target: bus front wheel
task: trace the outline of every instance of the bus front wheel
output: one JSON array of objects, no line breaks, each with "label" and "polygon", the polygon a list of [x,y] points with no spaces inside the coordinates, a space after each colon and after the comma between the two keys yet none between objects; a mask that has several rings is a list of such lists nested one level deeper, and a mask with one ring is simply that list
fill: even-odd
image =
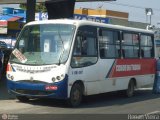
[{"label": "bus front wheel", "polygon": [[82,100],[82,94],[83,96],[82,89],[82,88],[80,84],[76,83],[72,86],[72,88],[70,94],[70,98],[68,99],[68,103],[70,107],[75,107],[79,106]]}]

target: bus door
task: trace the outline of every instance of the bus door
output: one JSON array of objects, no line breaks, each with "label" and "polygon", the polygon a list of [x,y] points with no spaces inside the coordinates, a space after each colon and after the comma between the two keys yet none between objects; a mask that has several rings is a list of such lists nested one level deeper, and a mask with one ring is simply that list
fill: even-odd
[{"label": "bus door", "polygon": [[103,93],[104,92],[113,91],[115,88],[116,82],[116,78],[114,78],[113,73],[116,63],[117,60],[120,59],[120,52],[121,54],[120,47],[120,31],[106,28],[103,28],[99,29],[98,37],[99,45],[99,59],[98,63],[99,67],[96,69],[98,69],[101,88],[101,90],[99,90]]},{"label": "bus door", "polygon": [[82,26],[84,27],[80,27],[77,34],[74,46],[73,54],[71,63],[73,79],[76,80],[81,80],[84,82],[87,92],[88,95],[94,93],[98,93],[99,90],[97,89],[100,88],[96,86],[98,86],[98,79],[99,81],[98,75],[97,64],[98,58],[98,54],[97,35],[96,37],[97,33],[95,32],[97,32],[96,28],[89,26]]}]

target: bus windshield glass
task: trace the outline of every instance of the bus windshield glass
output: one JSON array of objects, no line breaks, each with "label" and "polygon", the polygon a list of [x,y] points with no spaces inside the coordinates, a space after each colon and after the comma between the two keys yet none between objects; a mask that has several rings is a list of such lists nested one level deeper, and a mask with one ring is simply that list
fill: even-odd
[{"label": "bus windshield glass", "polygon": [[[71,44],[75,29],[75,27],[74,25],[64,24],[41,24],[37,25],[34,25],[26,26],[22,31],[19,37],[15,46],[15,48],[12,53],[10,58],[10,62],[12,62],[24,64],[37,65],[41,65],[58,64],[66,62],[68,58]],[[23,61],[20,59],[23,58]]]}]

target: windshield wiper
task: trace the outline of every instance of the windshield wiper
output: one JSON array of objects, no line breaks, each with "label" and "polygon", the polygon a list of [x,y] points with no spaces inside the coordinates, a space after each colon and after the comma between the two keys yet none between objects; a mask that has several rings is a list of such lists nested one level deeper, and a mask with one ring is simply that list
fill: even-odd
[{"label": "windshield wiper", "polygon": [[64,43],[64,42],[60,34],[59,29],[60,25],[58,28],[58,34],[63,47],[63,49],[61,53],[60,54],[58,66],[59,65],[61,64],[62,55],[63,55],[65,50]]}]

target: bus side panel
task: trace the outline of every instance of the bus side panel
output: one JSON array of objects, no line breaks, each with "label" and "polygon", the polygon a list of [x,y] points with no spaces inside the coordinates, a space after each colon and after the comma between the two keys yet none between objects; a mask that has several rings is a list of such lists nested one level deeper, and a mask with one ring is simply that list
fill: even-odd
[{"label": "bus side panel", "polygon": [[[115,59],[107,60],[106,59],[104,60],[99,59],[97,63],[93,65],[81,68],[71,68],[69,76],[69,82],[72,86],[76,80],[82,80],[84,84],[85,90],[85,95],[90,95],[102,93],[106,92],[113,91],[115,90],[115,86],[111,85],[113,84],[111,80],[107,80],[106,76],[109,72],[113,66]],[[69,90],[69,92],[71,88],[70,86]],[[69,96],[69,93],[68,94]]]},{"label": "bus side panel", "polygon": [[69,87],[68,96],[69,96],[71,88],[71,87],[76,80],[82,80],[84,84],[85,88],[85,95],[89,95],[101,93],[114,91],[127,89],[129,81],[132,78],[136,79],[137,85],[137,87],[140,87],[148,85],[153,84],[154,80],[154,78],[156,67],[155,69],[156,60],[154,59],[107,59],[100,59],[97,63],[97,64],[91,66],[80,68],[72,68],[70,69],[69,82]]},{"label": "bus side panel", "polygon": [[136,78],[137,86],[137,88],[144,87],[153,86],[154,81],[155,79],[155,75],[153,74],[149,74],[147,75],[143,75],[134,77]]},{"label": "bus side panel", "polygon": [[155,65],[156,67],[156,60],[154,59],[117,59],[115,64],[112,69],[108,77],[111,78],[116,77],[120,77],[131,76],[142,75],[155,74],[156,70]]},{"label": "bus side panel", "polygon": [[102,93],[114,91],[125,89],[126,89],[128,85],[129,77],[120,77],[116,78],[118,77],[113,77],[109,78],[109,75],[113,73],[112,69],[113,69],[116,64],[116,60],[114,59],[99,59],[98,64],[98,68],[97,66],[99,78],[98,85],[100,89],[99,88],[99,93]]},{"label": "bus side panel", "polygon": [[100,86],[99,81],[98,69],[98,64],[93,64],[95,65],[92,65],[80,68],[70,68],[69,75],[69,81],[68,96],[70,96],[70,91],[72,86],[75,82],[79,80],[83,82],[85,89],[85,90],[84,94],[86,95],[97,94],[101,92],[99,92],[100,90],[101,85],[100,87],[99,84]]},{"label": "bus side panel", "polygon": [[155,69],[156,60],[154,59],[118,59],[116,60],[110,59],[99,60],[99,75],[100,81],[99,83],[101,87],[100,93],[106,92],[127,89],[129,81],[131,78],[135,78],[137,83],[137,87],[140,87],[153,84],[154,80],[154,78],[156,67]]}]

